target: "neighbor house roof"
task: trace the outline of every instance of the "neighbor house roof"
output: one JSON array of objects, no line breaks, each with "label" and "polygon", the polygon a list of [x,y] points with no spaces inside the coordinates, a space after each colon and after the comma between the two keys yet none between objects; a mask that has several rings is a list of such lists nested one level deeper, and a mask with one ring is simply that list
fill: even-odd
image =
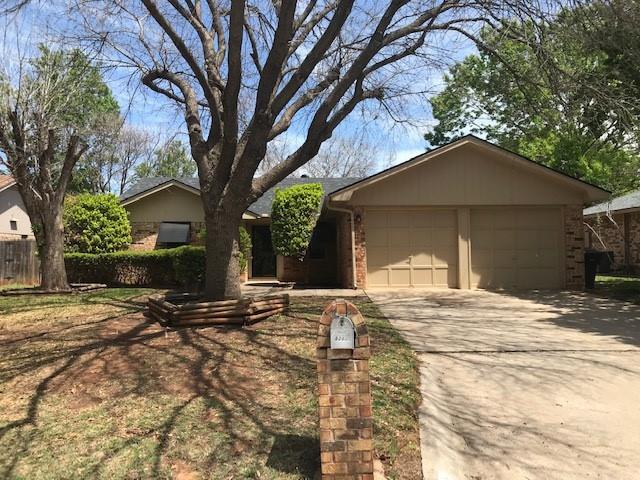
[{"label": "neighbor house roof", "polygon": [[15,184],[15,181],[12,176],[0,174],[0,191],[2,191],[11,186]]},{"label": "neighbor house roof", "polygon": [[335,201],[342,201],[349,200],[352,194],[359,189],[370,185],[415,166],[428,161],[452,150],[471,144],[500,155],[524,167],[556,179],[568,185],[582,189],[585,193],[587,202],[601,200],[610,194],[610,192],[590,183],[568,175],[539,163],[473,135],[469,134],[459,139],[428,151],[390,168],[356,182],[330,194],[330,200]]},{"label": "neighbor house roof", "polygon": [[640,190],[635,191],[589,207],[584,210],[584,215],[591,215],[601,213],[613,212],[640,208]]},{"label": "neighbor house roof", "polygon": [[[257,216],[269,216],[271,211],[271,206],[277,189],[299,184],[320,183],[323,187],[325,196],[359,180],[358,178],[322,178],[300,177],[298,178],[286,178],[268,191],[248,208],[249,212]],[[192,177],[173,178],[171,177],[151,177],[141,179],[121,195],[120,199],[123,205],[132,203],[150,194],[172,186],[176,186],[192,192],[198,195],[200,188],[198,178]]]}]

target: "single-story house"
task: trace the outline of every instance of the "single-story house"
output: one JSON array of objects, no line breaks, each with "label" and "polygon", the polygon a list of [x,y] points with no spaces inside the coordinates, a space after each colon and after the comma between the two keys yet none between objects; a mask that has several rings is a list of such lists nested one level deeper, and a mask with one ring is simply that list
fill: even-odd
[{"label": "single-story house", "polygon": [[586,247],[593,250],[613,252],[612,265],[615,270],[623,270],[629,272],[636,272],[640,270],[640,190],[632,192],[592,206],[584,210]]},{"label": "single-story house", "polygon": [[[321,182],[326,192],[321,215],[307,257],[303,262],[274,256],[270,239],[270,213],[273,191],[268,192],[244,213],[244,222],[252,237],[252,257],[249,262],[248,278],[269,278],[313,284],[363,288],[392,287],[512,288],[516,289],[561,288],[581,289],[584,285],[584,247],[583,208],[585,204],[604,200],[610,196],[607,191],[539,164],[473,136],[469,135],[364,179],[323,179],[303,178],[287,179],[275,188],[302,182]],[[122,203],[129,212],[133,230],[134,248],[152,248],[194,241],[203,221],[197,180],[163,178],[143,180],[122,196]]]},{"label": "single-story house", "polygon": [[12,176],[0,174],[0,240],[9,240],[30,239],[34,238],[29,217],[15,181]]}]

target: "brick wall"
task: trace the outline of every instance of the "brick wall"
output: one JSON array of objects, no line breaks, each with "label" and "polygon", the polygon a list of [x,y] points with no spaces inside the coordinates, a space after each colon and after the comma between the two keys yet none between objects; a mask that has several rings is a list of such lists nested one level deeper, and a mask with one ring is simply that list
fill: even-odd
[{"label": "brick wall", "polygon": [[351,216],[346,213],[342,213],[337,217],[338,239],[338,245],[339,283],[344,288],[353,288],[353,265],[351,225]]},{"label": "brick wall", "polygon": [[159,229],[160,223],[156,222],[131,222],[132,234],[132,242],[130,246],[130,250],[153,250],[156,246],[156,241]]},{"label": "brick wall", "polygon": [[[152,250],[156,248],[157,238],[160,226],[160,222],[131,222],[132,234],[132,242],[130,246],[130,250]],[[202,222],[192,222],[190,225],[190,242],[197,245],[202,244],[197,238],[198,233],[203,229],[205,224]]]},{"label": "brick wall", "polygon": [[[321,463],[322,480],[373,480],[373,430],[371,386],[369,372],[370,349],[368,332],[362,316],[353,304],[339,300],[331,303],[323,313],[318,327],[317,346],[317,358]],[[330,350],[330,324],[335,314],[346,314],[351,318],[356,329],[356,348],[352,350]]]},{"label": "brick wall", "polygon": [[586,247],[601,251],[613,251],[614,255],[613,269],[618,270],[629,268],[633,271],[640,270],[640,212],[632,212],[623,214],[614,214],[610,217],[604,214],[598,214],[585,220],[591,228],[585,226]]},{"label": "brick wall", "polygon": [[354,209],[355,237],[356,271],[356,276],[357,286],[360,288],[366,288],[366,283],[367,260],[366,251],[366,242],[364,226],[365,218],[363,208],[357,207]]},{"label": "brick wall", "polygon": [[627,213],[629,234],[628,233],[629,247],[629,265],[635,273],[640,270],[640,212],[634,212],[632,213]]},{"label": "brick wall", "polygon": [[566,289],[579,290],[584,288],[585,282],[584,259],[585,239],[583,217],[582,213],[583,209],[581,205],[573,205],[564,207],[565,245],[565,273]]}]

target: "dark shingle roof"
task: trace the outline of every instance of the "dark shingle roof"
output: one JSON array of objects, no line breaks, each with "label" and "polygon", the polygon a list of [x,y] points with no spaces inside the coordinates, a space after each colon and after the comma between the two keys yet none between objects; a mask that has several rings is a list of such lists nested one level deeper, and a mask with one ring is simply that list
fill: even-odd
[{"label": "dark shingle roof", "polygon": [[[318,178],[305,177],[301,178],[286,178],[268,191],[248,208],[249,211],[260,216],[270,215],[271,207],[274,197],[276,188],[285,188],[293,185],[311,183],[320,183],[323,187],[325,196],[333,192],[343,188],[361,179],[358,178]],[[199,190],[199,182],[198,178],[190,177],[177,178],[165,177],[151,177],[138,180],[135,184],[120,196],[120,200],[124,201],[151,189],[172,181],[177,181]]]},{"label": "dark shingle roof", "polygon": [[586,215],[624,210],[635,208],[640,208],[640,190],[635,191],[592,206],[585,209],[583,213]]}]

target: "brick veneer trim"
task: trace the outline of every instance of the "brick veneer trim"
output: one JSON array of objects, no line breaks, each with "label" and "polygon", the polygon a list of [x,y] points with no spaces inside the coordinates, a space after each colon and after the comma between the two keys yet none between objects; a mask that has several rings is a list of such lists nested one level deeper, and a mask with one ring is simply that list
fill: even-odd
[{"label": "brick veneer trim", "polygon": [[[361,314],[353,304],[342,300],[335,300],[326,307],[319,322],[317,338],[317,369],[318,381],[321,471],[322,480],[373,480],[373,428],[371,388],[369,372],[370,342],[367,328]],[[353,322],[357,332],[356,347],[352,350],[330,350],[330,324],[335,314],[347,314]]]},{"label": "brick veneer trim", "polygon": [[582,205],[571,205],[564,207],[564,228],[565,250],[565,285],[567,289],[574,290],[582,290],[585,285],[584,255],[585,245],[583,214],[583,209]]}]

